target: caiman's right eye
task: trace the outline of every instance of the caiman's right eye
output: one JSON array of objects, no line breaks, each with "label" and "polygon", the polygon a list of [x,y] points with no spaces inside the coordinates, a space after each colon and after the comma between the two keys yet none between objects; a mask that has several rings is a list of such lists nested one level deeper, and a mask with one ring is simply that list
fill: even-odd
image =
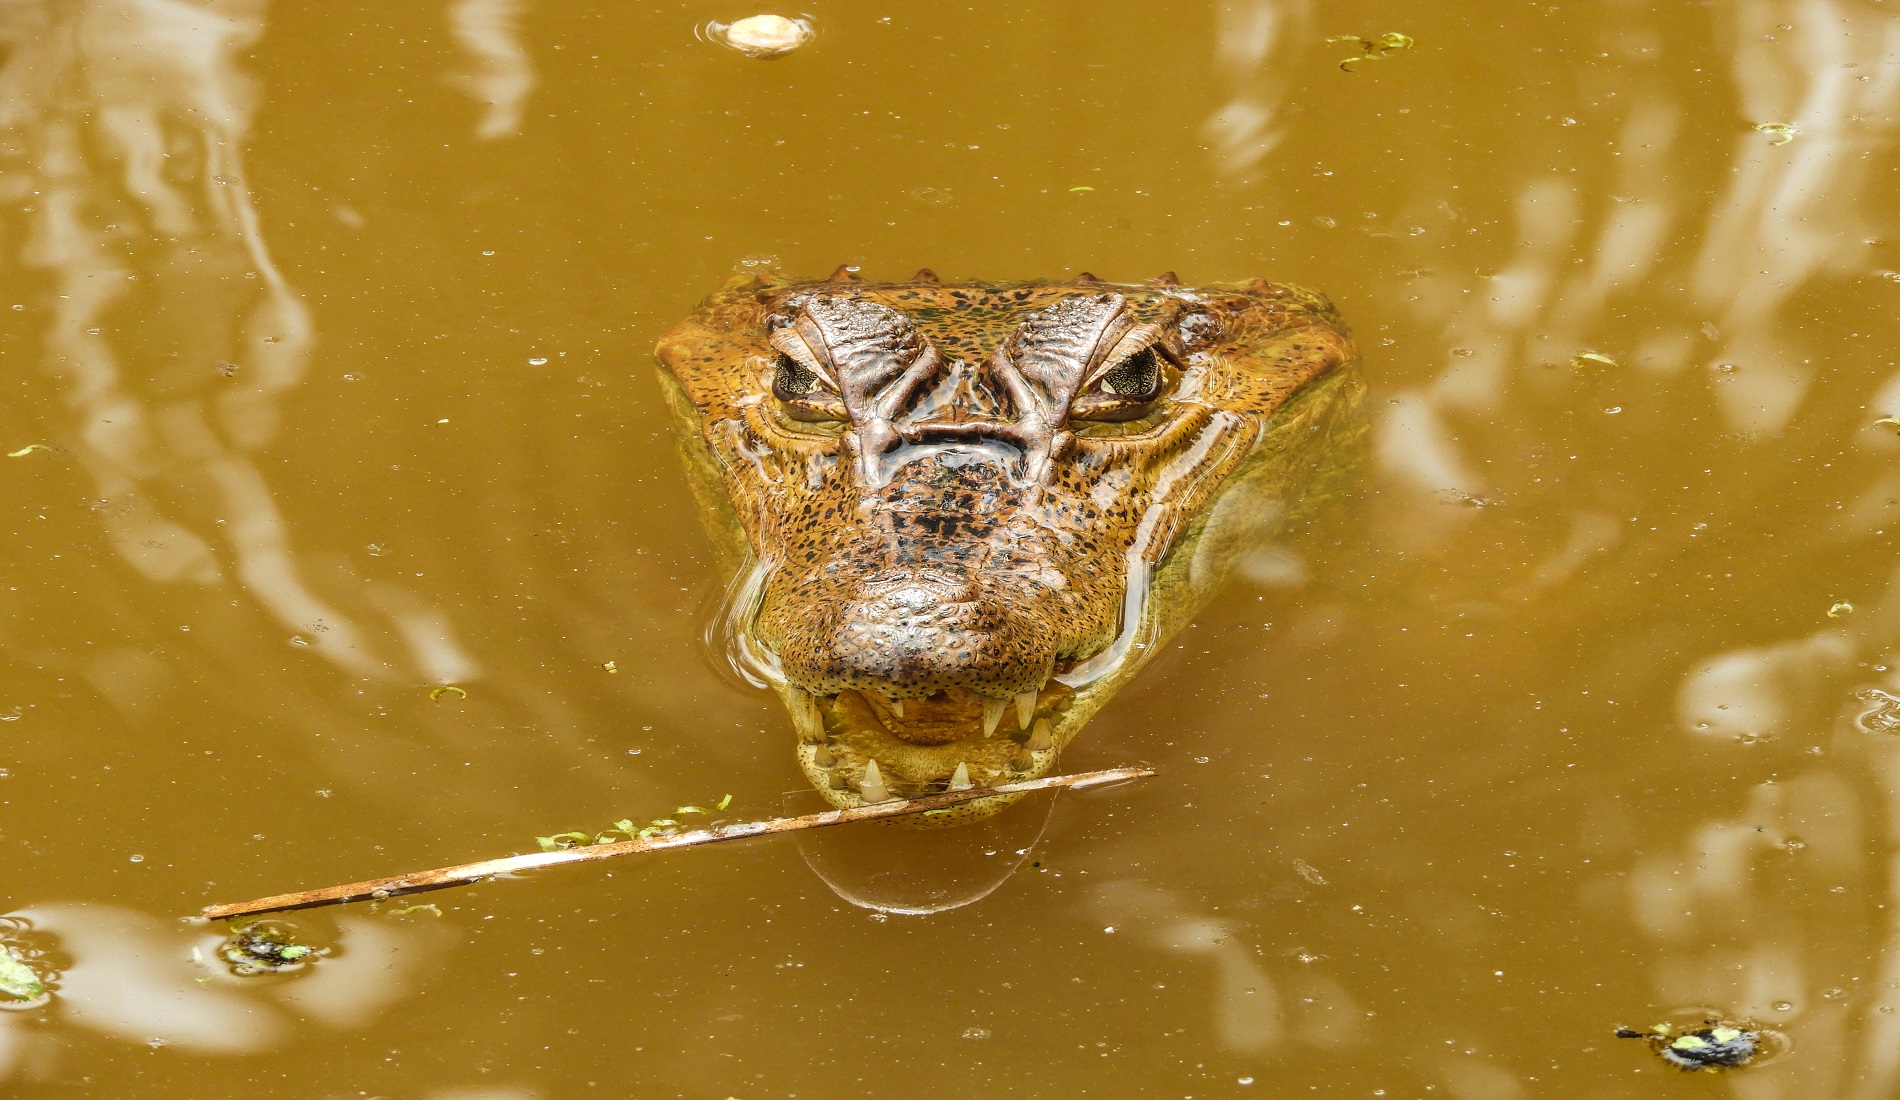
[{"label": "caiman's right eye", "polygon": [[784,353],[779,353],[776,359],[776,372],[774,380],[774,393],[782,399],[788,399],[808,394],[818,386],[817,374]]}]

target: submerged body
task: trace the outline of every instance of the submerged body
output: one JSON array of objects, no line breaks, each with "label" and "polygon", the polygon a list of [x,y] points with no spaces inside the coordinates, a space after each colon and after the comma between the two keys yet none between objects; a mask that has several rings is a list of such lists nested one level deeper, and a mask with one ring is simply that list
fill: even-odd
[{"label": "submerged body", "polygon": [[[944,284],[925,271],[907,283],[865,284],[843,270],[827,282],[739,277],[663,338],[657,351],[698,501],[737,576],[726,627],[737,664],[783,697],[799,732],[798,760],[815,787],[836,806],[1042,776],[1085,723],[1217,591],[1240,552],[1262,544],[1289,513],[1314,499],[1357,447],[1361,385],[1346,329],[1322,296],[1262,282],[1189,288],[1167,277],[1146,285],[1108,284],[1084,275],[1069,283]],[[1003,798],[972,801],[923,823],[964,821],[1003,808]]]}]

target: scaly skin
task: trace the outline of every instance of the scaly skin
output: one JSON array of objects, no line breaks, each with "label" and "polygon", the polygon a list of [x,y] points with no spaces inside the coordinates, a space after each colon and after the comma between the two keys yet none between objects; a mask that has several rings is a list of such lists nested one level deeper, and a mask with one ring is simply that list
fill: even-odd
[{"label": "scaly skin", "polygon": [[[909,283],[865,284],[843,269],[828,282],[739,276],[663,337],[657,350],[695,494],[736,578],[726,629],[736,664],[783,697],[799,734],[798,760],[815,787],[836,806],[1045,775],[1085,722],[1216,592],[1239,554],[1264,542],[1287,515],[1310,504],[1358,449],[1362,385],[1347,332],[1323,296],[1260,281],[1183,288],[1169,275],[1148,285],[1106,284],[1085,275],[1069,283],[943,284],[925,270]],[[937,826],[991,815],[1008,803],[995,797],[908,821]]]}]

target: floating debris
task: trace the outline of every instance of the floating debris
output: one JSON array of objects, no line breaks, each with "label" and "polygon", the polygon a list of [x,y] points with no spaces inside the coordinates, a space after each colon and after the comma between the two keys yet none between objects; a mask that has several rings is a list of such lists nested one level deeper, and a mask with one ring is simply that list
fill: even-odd
[{"label": "floating debris", "polygon": [[1572,366],[1580,368],[1592,365],[1616,368],[1621,366],[1616,360],[1609,356],[1593,351],[1586,351],[1574,355],[1571,360]]},{"label": "floating debris", "polygon": [[1787,145],[1800,132],[1794,125],[1787,123],[1760,123],[1753,126],[1753,130],[1769,135],[1769,144],[1775,146]]},{"label": "floating debris", "polygon": [[1874,426],[1891,426],[1900,431],[1900,417],[1889,416],[1874,421]]},{"label": "floating debris", "polygon": [[1865,732],[1881,734],[1900,734],[1900,697],[1879,688],[1869,687],[1856,692],[1853,697],[1871,706],[1856,717],[1856,722]]},{"label": "floating debris", "polygon": [[655,819],[643,826],[637,825],[630,819],[617,820],[609,829],[593,835],[584,832],[570,831],[535,838],[542,851],[556,851],[579,847],[648,839],[676,834],[682,827],[681,819],[688,815],[705,815],[727,809],[734,797],[727,793],[711,810],[695,805],[677,807],[673,817]]},{"label": "floating debris", "polygon": [[50,995],[44,982],[37,973],[22,960],[10,946],[0,944],[0,1005],[10,1008],[34,1007],[48,1000]]},{"label": "floating debris", "polygon": [[1336,36],[1326,40],[1327,44],[1348,43],[1356,45],[1361,49],[1361,54],[1341,60],[1338,65],[1343,71],[1353,72],[1353,65],[1360,62],[1382,60],[1394,52],[1411,48],[1414,44],[1414,38],[1398,32],[1387,32],[1374,40],[1357,36]]},{"label": "floating debris", "polygon": [[432,903],[424,903],[386,911],[387,915],[395,917],[406,917],[423,912],[427,912],[438,918],[443,916],[442,912],[438,906]]},{"label": "floating debris", "polygon": [[233,926],[231,934],[218,949],[219,956],[239,975],[284,972],[300,969],[328,951],[297,942],[296,929],[279,922],[260,921]]},{"label": "floating debris", "polygon": [[1068,189],[1071,193],[1088,192],[1092,192],[1096,190],[1093,186],[1081,185],[1072,187]]},{"label": "floating debris", "polygon": [[46,451],[50,452],[52,448],[44,444],[34,443],[26,446],[16,451],[8,452],[7,457],[14,458],[23,457],[36,451]]},{"label": "floating debris", "polygon": [[220,361],[216,364],[218,372],[223,376],[227,378],[235,376],[239,370],[239,365],[226,361]]},{"label": "floating debris", "polygon": [[1711,1020],[1698,1028],[1679,1029],[1667,1024],[1657,1024],[1647,1031],[1619,1028],[1615,1032],[1616,1037],[1642,1039],[1665,1061],[1685,1071],[1718,1071],[1742,1067],[1753,1061],[1761,1050],[1763,1033],[1732,1024]]},{"label": "floating debris", "polygon": [[815,34],[810,20],[789,18],[771,13],[742,18],[730,24],[710,23],[704,27],[704,36],[738,51],[753,59],[773,59],[792,52],[807,43]]},{"label": "floating debris", "polygon": [[601,667],[605,671],[609,673],[617,673],[617,661],[610,660],[603,663]]},{"label": "floating debris", "polygon": [[428,697],[432,700],[439,700],[443,695],[452,694],[461,699],[466,699],[469,695],[462,687],[455,685],[442,685],[431,690]]},{"label": "floating debris", "polygon": [[1849,602],[1837,602],[1830,606],[1826,614],[1830,618],[1839,618],[1853,613],[1855,607]]}]

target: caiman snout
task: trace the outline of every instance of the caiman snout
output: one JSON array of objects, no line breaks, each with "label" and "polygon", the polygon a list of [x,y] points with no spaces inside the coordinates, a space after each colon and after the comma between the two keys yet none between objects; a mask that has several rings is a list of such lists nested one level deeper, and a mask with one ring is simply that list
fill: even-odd
[{"label": "caiman snout", "polygon": [[[1039,689],[1050,675],[1061,635],[1047,630],[1048,610],[1019,595],[1014,605],[977,584],[957,584],[912,577],[885,582],[852,598],[826,606],[798,608],[791,622],[763,623],[766,635],[784,639],[778,656],[788,680],[822,696],[853,689],[896,700],[924,699],[957,690],[997,699],[1009,699],[1024,691]],[[762,611],[769,619],[777,609],[769,606]]]}]

